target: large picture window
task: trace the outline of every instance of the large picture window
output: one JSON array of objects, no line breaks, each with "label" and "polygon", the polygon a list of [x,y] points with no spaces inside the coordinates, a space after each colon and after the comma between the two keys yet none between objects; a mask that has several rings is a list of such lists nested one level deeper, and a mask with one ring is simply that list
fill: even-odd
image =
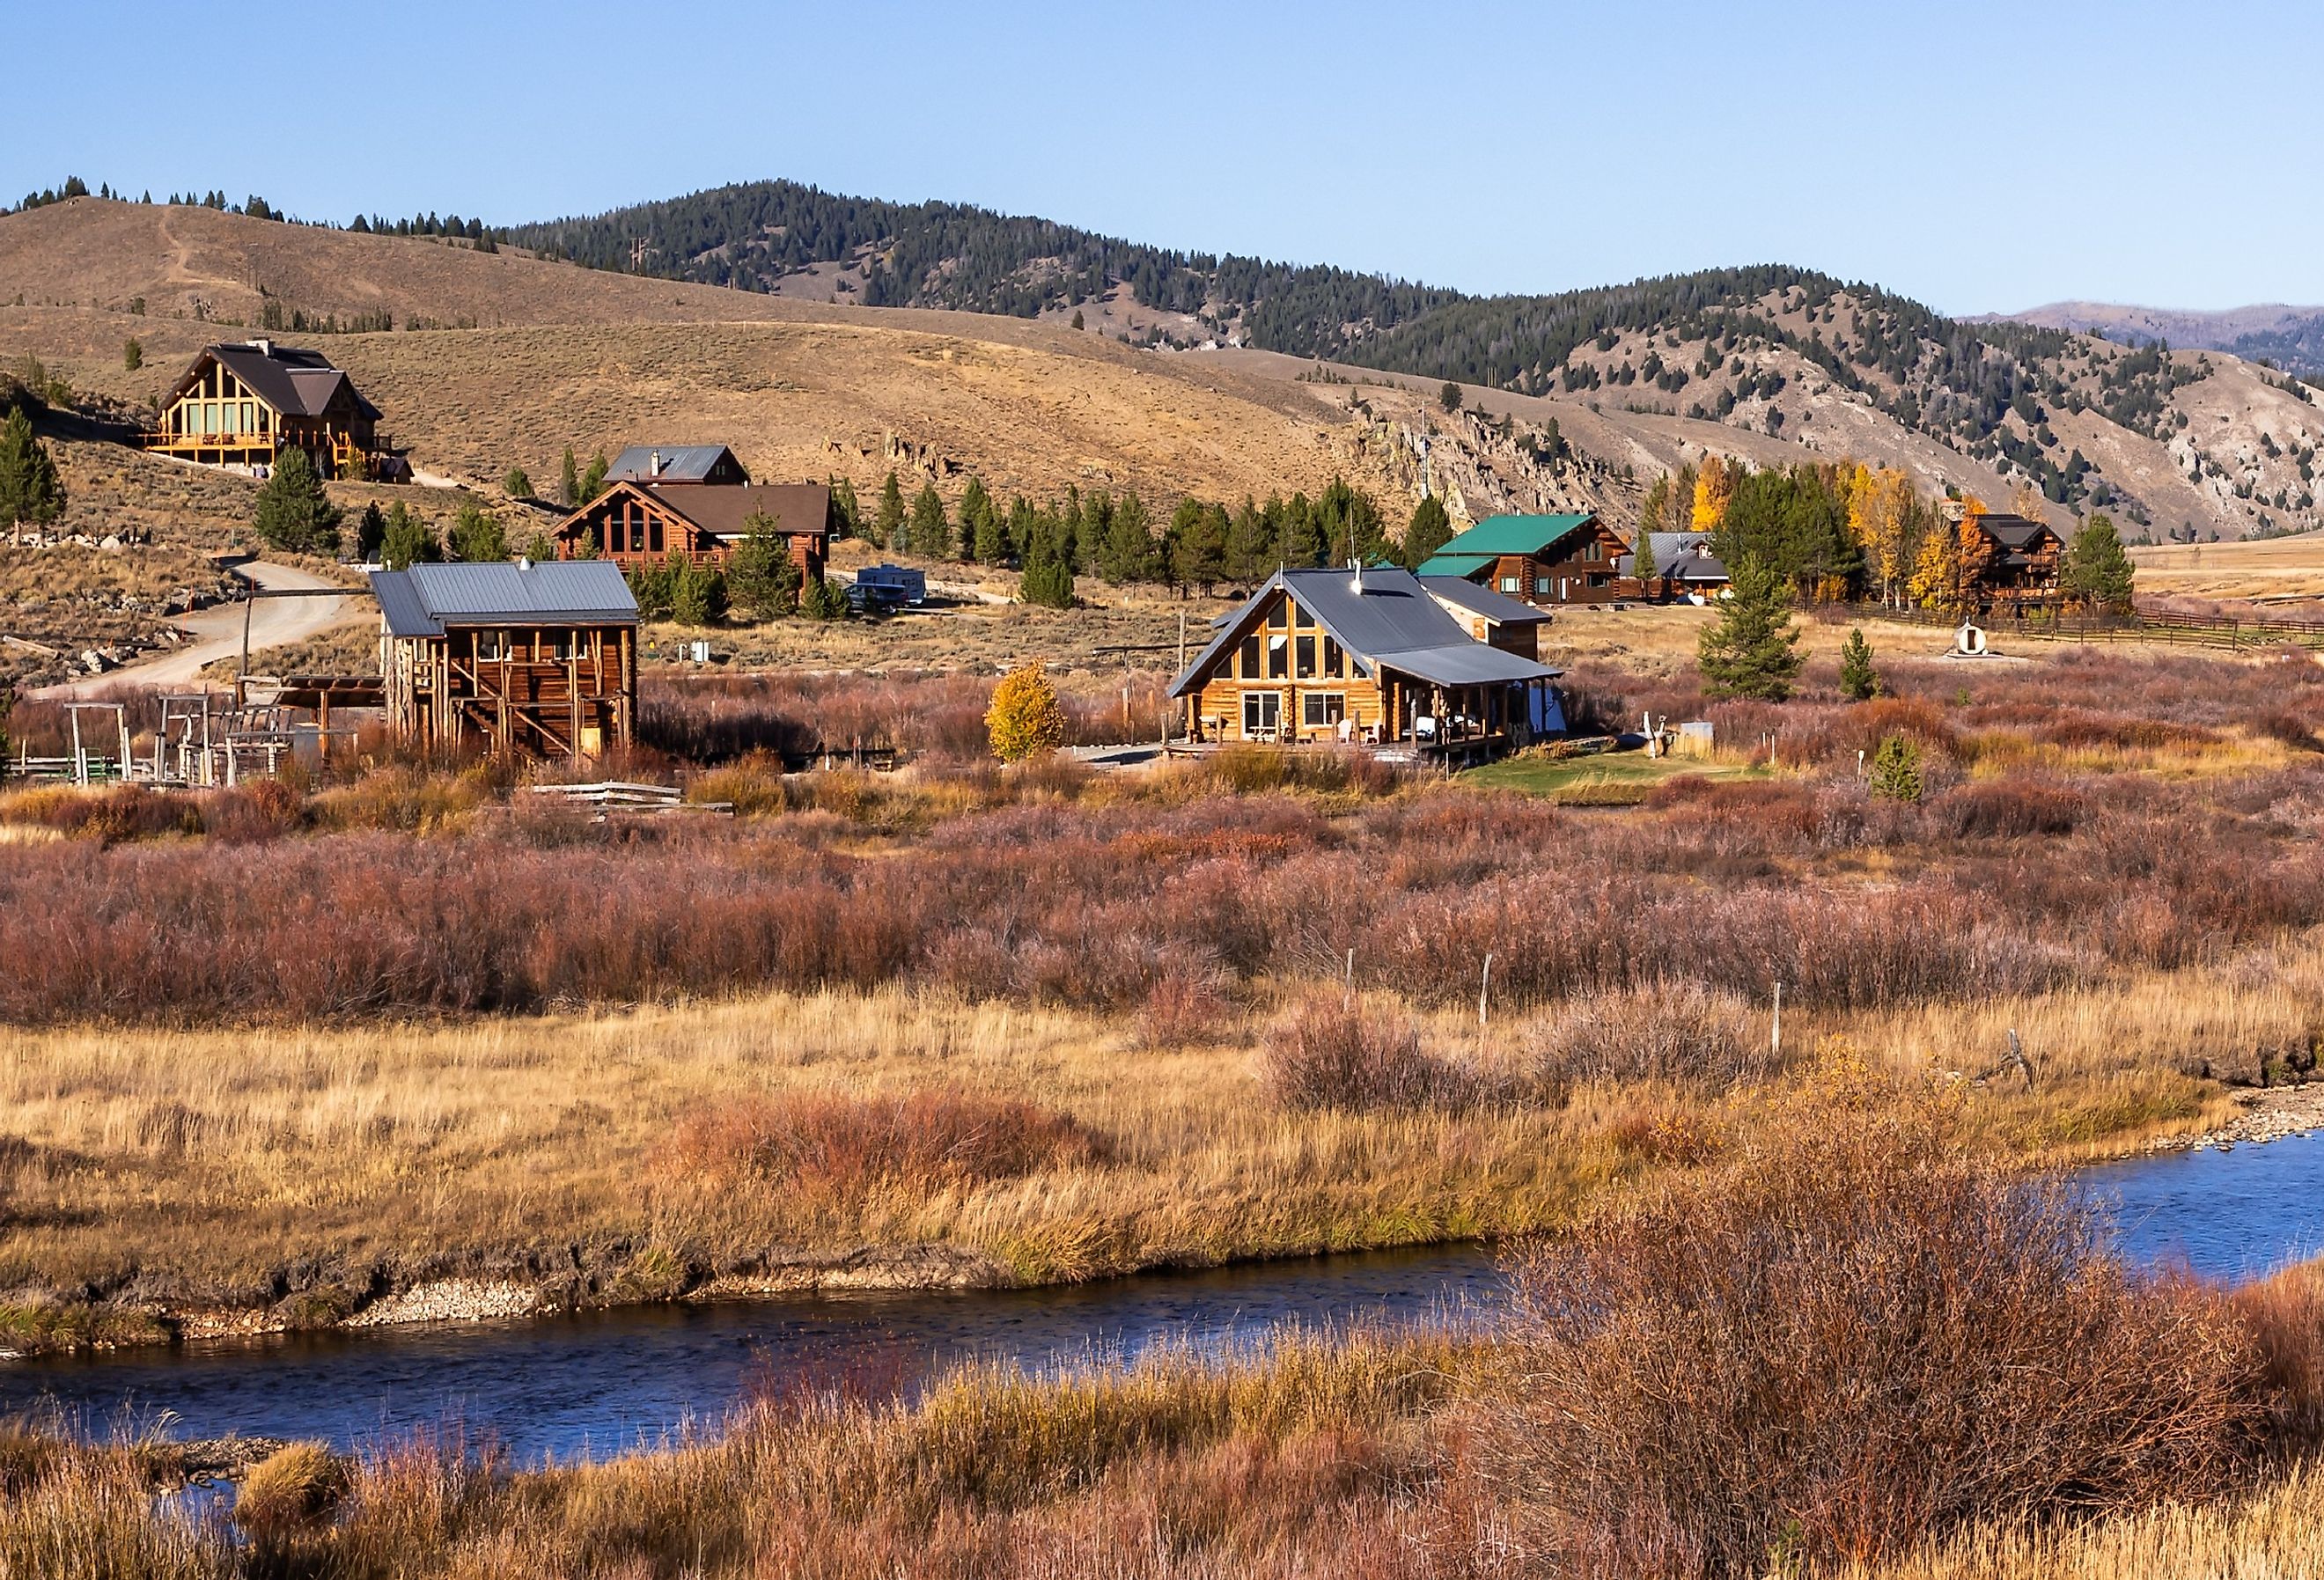
[{"label": "large picture window", "polygon": [[1238,651],[1237,671],[1240,678],[1250,679],[1262,679],[1259,638],[1254,635],[1242,639]]},{"label": "large picture window", "polygon": [[1303,633],[1296,636],[1295,644],[1296,671],[1298,678],[1305,679],[1314,678],[1317,673],[1317,638],[1312,634]]},{"label": "large picture window", "polygon": [[1336,725],[1345,715],[1345,695],[1338,692],[1307,692],[1302,698],[1302,723],[1304,726],[1313,728],[1326,728]]},{"label": "large picture window", "polygon": [[1267,679],[1288,679],[1289,644],[1287,636],[1270,634],[1267,641]]}]

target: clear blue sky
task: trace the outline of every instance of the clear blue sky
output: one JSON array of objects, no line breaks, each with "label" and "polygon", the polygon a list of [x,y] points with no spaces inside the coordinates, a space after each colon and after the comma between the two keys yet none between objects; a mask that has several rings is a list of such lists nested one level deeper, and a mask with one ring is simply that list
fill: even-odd
[{"label": "clear blue sky", "polygon": [[1372,5],[886,5],[882,3],[395,4],[204,19],[198,5],[10,1],[5,36],[21,60],[0,107],[0,190],[8,199],[72,173],[137,192],[218,187],[313,217],[451,210],[500,223],[588,211],[740,180],[784,175],[851,195],[966,200],[1165,245],[1340,264],[1483,291],[1548,291],[1722,263],[1782,261],[1883,282],[1950,312],[2012,310],[2067,297],[2192,308],[2324,300],[2322,7],[2216,1],[2203,5],[2047,4]]}]

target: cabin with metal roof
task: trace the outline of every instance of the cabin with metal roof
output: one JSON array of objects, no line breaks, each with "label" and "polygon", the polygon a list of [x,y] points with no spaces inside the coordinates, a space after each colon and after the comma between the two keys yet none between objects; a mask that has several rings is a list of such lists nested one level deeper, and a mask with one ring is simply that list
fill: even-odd
[{"label": "cabin with metal roof", "polygon": [[1711,551],[1712,532],[1691,531],[1645,533],[1653,573],[1642,578],[1638,576],[1636,551],[1626,553],[1618,559],[1619,582],[1627,593],[1650,599],[1683,599],[1697,602],[1720,595],[1732,581],[1726,565]]},{"label": "cabin with metal roof", "polygon": [[1420,575],[1456,577],[1530,605],[1610,602],[1617,596],[1618,559],[1629,550],[1629,544],[1593,513],[1555,514],[1490,516],[1447,542],[1417,569]]},{"label": "cabin with metal roof", "polygon": [[[626,478],[611,482],[604,491],[566,518],[552,534],[560,560],[577,560],[593,554],[626,568],[665,562],[673,555],[698,565],[724,566],[740,543],[754,531],[770,530],[785,540],[790,559],[807,581],[824,575],[831,523],[831,491],[826,484],[770,485]],[[731,457],[721,447],[698,447]]]},{"label": "cabin with metal roof", "polygon": [[1477,641],[1526,659],[1539,659],[1539,630],[1554,618],[1549,612],[1456,577],[1428,576],[1419,577],[1422,586]]},{"label": "cabin with metal roof", "polygon": [[1443,759],[1481,758],[1564,727],[1552,684],[1561,672],[1475,637],[1420,577],[1401,569],[1358,567],[1278,571],[1218,626],[1214,638],[1173,683],[1169,695],[1182,701],[1191,740],[1282,744],[1367,744]]},{"label": "cabin with metal roof", "polygon": [[240,344],[217,344],[205,348],[162,401],[157,428],[143,436],[143,448],[206,465],[271,467],[287,448],[305,449],[325,476],[360,478],[374,476],[389,447],[377,430],[381,412],[320,353],[260,339]]},{"label": "cabin with metal roof", "polygon": [[381,651],[384,701],[391,730],[427,749],[480,740],[496,753],[581,759],[633,740],[639,609],[619,567],[604,560],[530,561],[411,565],[368,573],[382,612]]}]

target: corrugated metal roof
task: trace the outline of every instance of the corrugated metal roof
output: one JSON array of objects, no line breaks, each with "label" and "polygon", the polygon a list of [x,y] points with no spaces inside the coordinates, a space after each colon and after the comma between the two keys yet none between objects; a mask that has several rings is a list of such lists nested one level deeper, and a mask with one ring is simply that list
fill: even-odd
[{"label": "corrugated metal roof", "polygon": [[[1554,678],[1561,672],[1475,642],[1410,571],[1379,568],[1363,571],[1359,592],[1356,573],[1347,569],[1279,571],[1249,598],[1172,686],[1171,696],[1180,696],[1235,641],[1250,615],[1278,592],[1286,593],[1309,613],[1364,667],[1385,666],[1436,684],[1469,684],[1498,680],[1517,681]],[[1471,660],[1467,649],[1490,657]]]},{"label": "corrugated metal roof", "polygon": [[1532,555],[1596,521],[1594,513],[1540,514],[1504,514],[1489,517],[1446,542],[1439,550],[1439,557]]},{"label": "corrugated metal roof", "polygon": [[1459,577],[1422,574],[1418,578],[1425,588],[1442,602],[1450,603],[1496,624],[1545,624],[1554,618],[1550,613]]},{"label": "corrugated metal roof", "polygon": [[379,570],[369,575],[391,634],[410,637],[442,635],[447,626],[536,623],[553,624],[611,624],[636,623],[639,608],[617,565],[606,560],[571,560],[521,564],[507,562],[415,564],[404,571]]},{"label": "corrugated metal roof", "polygon": [[1454,555],[1441,552],[1423,562],[1416,574],[1425,577],[1466,577],[1492,566],[1498,559],[1498,555]]},{"label": "corrugated metal roof", "polygon": [[[706,479],[723,457],[731,457],[731,448],[721,444],[702,445],[631,445],[622,449],[606,474],[607,481],[632,481],[701,482]],[[653,467],[657,457],[659,462],[659,472]],[[739,460],[735,461],[735,470],[742,471]]]},{"label": "corrugated metal roof", "polygon": [[[1648,533],[1657,576],[1685,581],[1723,581],[1729,578],[1725,565],[1710,553],[1709,546],[1713,535],[1708,532],[1687,531]],[[1623,576],[1636,575],[1636,553],[1619,556],[1617,568]]]},{"label": "corrugated metal roof", "polygon": [[1563,672],[1465,637],[1458,643],[1380,655],[1380,665],[1436,685],[1452,686],[1501,682],[1512,683],[1554,678]]}]

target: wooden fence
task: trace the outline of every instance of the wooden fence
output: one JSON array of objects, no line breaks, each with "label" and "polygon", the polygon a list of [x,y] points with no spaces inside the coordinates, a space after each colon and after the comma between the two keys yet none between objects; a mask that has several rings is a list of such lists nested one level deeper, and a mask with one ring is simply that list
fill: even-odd
[{"label": "wooden fence", "polygon": [[[2291,644],[2324,651],[2324,620],[2190,614],[2095,614],[2044,611],[2017,614],[1993,612],[1978,623],[1993,638],[2095,642],[2128,641],[2205,647],[2235,651]],[[1952,629],[1959,622],[1934,611],[1874,605],[1814,605],[1811,614],[1825,624],[1877,619]]]}]

